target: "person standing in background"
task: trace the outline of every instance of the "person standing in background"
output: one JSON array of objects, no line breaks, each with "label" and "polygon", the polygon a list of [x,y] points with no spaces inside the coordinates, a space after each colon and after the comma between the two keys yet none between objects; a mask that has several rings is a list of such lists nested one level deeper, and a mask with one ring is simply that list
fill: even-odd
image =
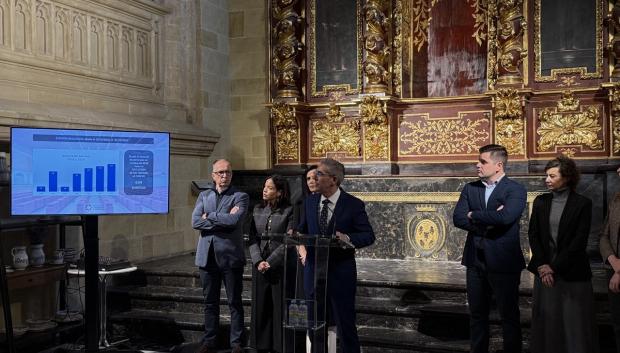
[{"label": "person standing in background", "polygon": [[527,269],[536,276],[534,282],[530,350],[534,353],[553,353],[557,352],[576,353],[595,353],[599,351],[597,336],[593,291],[591,280],[592,275],[588,256],[586,250],[590,228],[592,212],[592,204],[591,200],[575,192],[579,179],[579,172],[574,161],[563,155],[548,162],[545,168],[547,176],[545,180],[547,187],[551,192],[539,196],[534,200],[529,228],[529,239],[532,257]]},{"label": "person standing in background", "polygon": [[519,288],[521,271],[525,268],[525,261],[520,245],[520,229],[519,222],[525,208],[527,195],[524,186],[506,177],[504,169],[509,156],[504,146],[491,144],[479,149],[479,162],[475,165],[480,180],[466,184],[455,207],[453,221],[455,226],[468,232],[461,263],[467,267],[466,274],[467,297],[470,311],[471,353],[488,353],[489,345],[489,314],[492,296],[495,297],[502,324],[503,336],[503,348],[505,353],[521,352],[522,344],[519,304]]},{"label": "person standing in background", "polygon": [[[277,353],[282,353],[283,293],[283,266],[287,263],[284,258],[285,252],[285,247],[282,241],[276,237],[292,232],[294,227],[293,208],[290,204],[290,194],[288,181],[279,175],[273,175],[265,181],[262,195],[263,203],[256,206],[253,211],[252,222],[249,239],[249,248],[252,264],[252,308],[251,345],[260,353],[272,352]],[[262,238],[275,234],[276,238]]]},{"label": "person standing in background", "polygon": [[247,194],[238,190],[231,186],[233,172],[230,162],[224,159],[220,159],[213,162],[212,171],[213,185],[199,194],[192,216],[192,224],[193,228],[200,231],[196,254],[195,263],[198,266],[205,299],[205,334],[200,347],[196,353],[203,353],[214,352],[216,348],[217,333],[219,329],[220,299],[221,284],[224,282],[231,318],[230,335],[231,353],[242,353],[242,339],[244,327],[244,317],[242,301],[242,277],[246,259],[244,249],[243,226],[250,199]]},{"label": "person standing in background", "polygon": [[[620,191],[612,199],[609,205],[608,214],[603,230],[600,236],[600,249],[601,255],[607,267],[609,296],[611,318],[616,340],[617,352],[620,353],[620,254],[619,250],[620,232]],[[620,166],[616,171],[620,177]]]}]

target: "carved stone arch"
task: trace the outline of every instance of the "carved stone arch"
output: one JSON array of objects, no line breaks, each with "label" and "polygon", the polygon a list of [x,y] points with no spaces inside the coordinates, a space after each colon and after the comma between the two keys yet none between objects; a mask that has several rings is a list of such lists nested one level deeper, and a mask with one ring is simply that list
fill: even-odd
[{"label": "carved stone arch", "polygon": [[86,15],[79,13],[74,13],[73,15],[71,33],[71,44],[72,62],[84,64],[87,62],[87,36],[86,19]]},{"label": "carved stone arch", "polygon": [[121,65],[121,69],[126,72],[134,72],[135,66],[134,68],[133,61],[134,56],[133,49],[134,45],[133,30],[130,28],[123,26],[122,28],[120,45]]},{"label": "carved stone arch", "polygon": [[52,25],[51,4],[38,1],[36,7],[36,11],[35,37],[36,43],[35,50],[37,54],[44,55],[52,55]]},{"label": "carved stone arch", "polygon": [[89,33],[90,39],[90,60],[91,66],[98,67],[103,67],[104,63],[104,39],[103,20],[96,18],[91,18],[90,23],[90,29]]},{"label": "carved stone arch", "polygon": [[113,71],[117,71],[119,68],[119,61],[120,57],[119,52],[119,25],[111,22],[107,22],[106,35],[106,66],[108,70]]},{"label": "carved stone arch", "polygon": [[70,44],[69,19],[68,10],[59,7],[55,7],[54,34],[54,51],[56,59],[65,60],[69,60],[69,42]]},{"label": "carved stone arch", "polygon": [[9,0],[0,0],[0,47],[6,47],[10,46],[10,7]]},{"label": "carved stone arch", "polygon": [[136,57],[137,68],[136,72],[137,72],[139,76],[148,77],[150,76],[150,51],[149,38],[148,34],[144,32],[138,31],[137,34]]},{"label": "carved stone arch", "polygon": [[14,11],[14,45],[16,50],[21,51],[30,51],[32,46],[32,29],[31,2],[28,0],[16,0]]}]

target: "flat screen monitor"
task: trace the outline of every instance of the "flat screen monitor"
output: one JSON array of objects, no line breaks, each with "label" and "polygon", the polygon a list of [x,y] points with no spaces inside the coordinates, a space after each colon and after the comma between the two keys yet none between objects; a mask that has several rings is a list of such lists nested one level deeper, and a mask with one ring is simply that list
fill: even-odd
[{"label": "flat screen monitor", "polygon": [[11,215],[100,215],[123,214],[156,214],[167,213],[169,208],[169,160],[170,140],[169,133],[161,132],[58,129],[12,127],[11,135]]}]

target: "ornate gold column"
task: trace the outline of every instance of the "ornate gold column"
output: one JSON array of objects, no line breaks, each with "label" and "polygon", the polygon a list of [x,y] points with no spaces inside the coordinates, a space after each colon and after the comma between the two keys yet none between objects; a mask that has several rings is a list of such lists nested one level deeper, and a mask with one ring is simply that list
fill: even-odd
[{"label": "ornate gold column", "polygon": [[523,100],[516,89],[498,89],[492,101],[493,109],[493,113],[495,120],[495,143],[505,146],[508,152],[512,156],[521,156],[525,157],[525,123],[523,111]]},{"label": "ornate gold column", "polygon": [[365,77],[364,84],[364,93],[387,93],[390,76],[388,67],[389,63],[389,55],[390,49],[388,36],[390,24],[389,16],[386,16],[389,10],[389,4],[387,0],[367,0],[363,8],[364,18],[364,57],[363,68]]},{"label": "ornate gold column", "polygon": [[360,105],[360,116],[364,125],[364,130],[363,153],[365,161],[389,161],[390,157],[390,143],[389,124],[387,115],[381,101],[375,96],[365,96]]},{"label": "ornate gold column", "polygon": [[297,4],[301,1],[295,0],[273,0],[272,11],[272,38],[276,42],[272,44],[272,65],[274,85],[276,89],[276,98],[301,98],[301,83],[300,76],[303,45],[300,39],[302,35],[303,22],[301,17],[297,11]]},{"label": "ornate gold column", "polygon": [[394,37],[392,43],[393,62],[392,79],[392,93],[396,96],[401,96],[402,92],[402,72],[403,64],[402,66],[403,34],[403,5],[401,0],[395,0],[394,8],[392,12]]},{"label": "ornate gold column", "polygon": [[300,150],[299,125],[296,116],[295,109],[290,104],[283,102],[275,102],[271,109],[271,117],[272,135],[275,140],[274,144],[275,150],[275,164],[295,163],[299,163],[300,157]]},{"label": "ornate gold column", "polygon": [[527,51],[524,44],[527,28],[527,24],[523,12],[523,0],[491,0],[489,3],[489,66],[492,65],[495,67],[489,67],[489,88],[493,90],[496,86],[519,86],[523,84],[525,75],[523,64],[523,60],[527,55]]},{"label": "ornate gold column", "polygon": [[611,125],[612,133],[612,155],[619,156],[620,154],[620,83],[618,83],[613,86],[614,87],[609,89],[609,98],[611,102],[611,119],[612,127]]}]

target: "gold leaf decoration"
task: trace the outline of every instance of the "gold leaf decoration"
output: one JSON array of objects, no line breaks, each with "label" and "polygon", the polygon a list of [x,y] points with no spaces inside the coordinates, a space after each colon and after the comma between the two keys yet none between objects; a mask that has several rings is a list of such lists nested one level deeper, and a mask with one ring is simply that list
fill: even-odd
[{"label": "gold leaf decoration", "polygon": [[620,115],[617,115],[613,117],[613,148],[614,154],[620,154]]},{"label": "gold leaf decoration", "polygon": [[486,144],[490,141],[490,134],[488,130],[488,125],[489,121],[485,119],[473,119],[453,118],[431,119],[424,115],[423,118],[413,121],[404,120],[400,123],[401,133],[400,137],[401,145],[400,154],[407,155],[415,154],[420,155],[467,154],[477,153],[479,147]]},{"label": "gold leaf decoration", "polygon": [[494,101],[494,116],[497,118],[520,118],[523,116],[523,112],[520,97],[517,90],[513,89],[498,89]]},{"label": "gold leaf decoration", "polygon": [[340,110],[340,106],[337,106],[335,103],[331,102],[328,111],[325,115],[329,123],[338,123],[343,121],[345,114]]},{"label": "gold leaf decoration", "polygon": [[612,116],[616,117],[620,115],[620,83],[616,83],[612,89],[610,90],[611,110]]},{"label": "gold leaf decoration", "polygon": [[332,124],[321,121],[314,121],[312,124],[312,157],[318,158],[327,156],[328,153],[335,153],[339,152],[344,153],[348,156],[353,157],[360,157],[360,120],[352,120],[344,123],[336,123]]},{"label": "gold leaf decoration", "polygon": [[471,7],[474,9],[472,16],[474,19],[474,32],[472,36],[480,46],[484,43],[482,42],[487,39],[487,34],[486,30],[487,26],[487,0],[468,0],[468,3],[471,3]]},{"label": "gold leaf decoration", "polygon": [[275,41],[272,47],[272,68],[273,78],[277,91],[277,98],[296,98],[300,97],[300,72],[301,68],[299,63],[303,47],[303,45],[297,32],[301,22],[301,18],[295,8],[297,0],[280,0],[274,2],[272,17],[273,26],[272,31]]},{"label": "gold leaf decoration", "polygon": [[290,105],[284,102],[276,102],[271,109],[271,120],[276,142],[276,157],[277,161],[293,160],[297,161],[299,158],[299,136],[298,125],[294,108]]},{"label": "gold leaf decoration", "polygon": [[496,143],[505,147],[510,155],[524,155],[525,151],[524,142],[525,144],[524,121],[522,118],[503,118],[497,120],[495,125],[496,131],[495,135]]},{"label": "gold leaf decoration", "polygon": [[430,25],[431,18],[430,14],[432,7],[440,0],[414,0],[414,3],[412,11],[413,16],[412,21],[414,23],[413,36],[413,44],[418,52],[420,51],[422,47],[428,40],[428,29]]},{"label": "gold leaf decoration", "polygon": [[365,96],[360,105],[360,116],[364,124],[364,156],[366,160],[389,160],[389,129],[387,116],[380,100],[375,96]]},{"label": "gold leaf decoration", "polygon": [[402,92],[402,73],[403,69],[402,65],[403,37],[403,6],[402,1],[396,1],[393,11],[394,27],[393,50],[394,55],[393,64],[393,73],[392,77],[393,93],[398,96],[400,96]]},{"label": "gold leaf decoration", "polygon": [[364,6],[364,16],[366,29],[364,39],[364,45],[366,52],[366,57],[363,64],[364,72],[367,80],[365,90],[368,93],[373,93],[386,92],[388,82],[390,77],[390,73],[387,67],[388,62],[386,60],[389,56],[390,49],[387,43],[387,30],[389,27],[389,17],[385,15],[385,0],[368,0]]},{"label": "gold leaf decoration", "polygon": [[598,134],[602,129],[598,119],[599,115],[599,109],[595,106],[579,106],[579,100],[575,98],[571,91],[565,91],[556,108],[546,108],[542,109],[538,117],[540,124],[536,132],[540,137],[537,144],[539,151],[550,151],[554,146],[569,145],[581,145],[586,146],[592,149],[601,149],[604,143],[599,139]]}]

